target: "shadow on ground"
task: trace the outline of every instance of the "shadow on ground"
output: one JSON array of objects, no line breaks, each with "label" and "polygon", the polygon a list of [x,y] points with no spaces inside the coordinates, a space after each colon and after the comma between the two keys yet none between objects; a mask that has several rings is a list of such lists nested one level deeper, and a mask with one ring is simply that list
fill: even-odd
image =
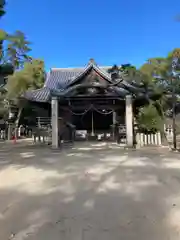
[{"label": "shadow on ground", "polygon": [[74,148],[61,151],[54,151],[48,148],[30,146],[11,148],[5,147],[1,149],[0,169],[0,239],[9,239],[20,240],[24,239],[37,240],[55,239],[72,240],[115,239],[129,240],[136,239],[140,240],[179,239],[180,235],[180,169],[179,154],[174,154],[163,149],[151,149],[132,151],[125,150],[111,144],[79,143]]}]

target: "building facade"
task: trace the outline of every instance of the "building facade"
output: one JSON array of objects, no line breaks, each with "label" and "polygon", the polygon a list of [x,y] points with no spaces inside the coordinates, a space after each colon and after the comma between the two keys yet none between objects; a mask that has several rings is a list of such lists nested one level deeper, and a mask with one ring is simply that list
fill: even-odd
[{"label": "building facade", "polygon": [[114,135],[114,126],[117,124],[125,124],[126,128],[126,135],[127,145],[132,148],[133,144],[133,122],[134,118],[133,115],[136,110],[136,107],[144,103],[152,94],[139,85],[138,85],[132,81],[130,83],[126,81],[120,76],[114,79],[108,71],[110,67],[100,67],[92,60],[83,68],[55,68],[51,69],[47,76],[45,83],[42,89],[27,92],[24,96],[28,101],[37,105],[41,108],[44,108],[44,116],[51,117],[52,129],[52,147],[58,147],[59,137],[59,129],[60,127],[58,119],[60,118],[64,121],[74,125],[77,130],[87,130],[92,137],[99,133],[109,131]]}]

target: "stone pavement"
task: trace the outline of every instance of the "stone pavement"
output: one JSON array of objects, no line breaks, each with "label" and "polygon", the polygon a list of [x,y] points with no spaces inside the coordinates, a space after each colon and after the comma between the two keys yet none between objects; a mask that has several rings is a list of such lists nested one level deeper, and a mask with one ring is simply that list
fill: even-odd
[{"label": "stone pavement", "polygon": [[77,143],[72,150],[54,151],[47,147],[21,145],[1,144],[0,149],[0,240],[50,240],[85,240],[120,240],[164,240],[168,239],[175,240],[180,240],[180,153],[171,153],[166,149],[150,149],[133,151],[120,149],[117,145],[102,143]]}]

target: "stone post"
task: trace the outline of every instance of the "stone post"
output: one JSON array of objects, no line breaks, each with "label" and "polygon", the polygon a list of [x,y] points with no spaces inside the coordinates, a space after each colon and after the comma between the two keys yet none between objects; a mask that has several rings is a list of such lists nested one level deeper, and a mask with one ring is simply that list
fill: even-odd
[{"label": "stone post", "polygon": [[12,136],[12,126],[9,122],[8,124],[8,128],[7,139],[10,140],[11,140]]},{"label": "stone post", "polygon": [[132,101],[132,97],[131,95],[127,95],[126,98],[126,135],[127,147],[133,147],[133,112]]},{"label": "stone post", "polygon": [[52,117],[51,115],[52,131],[52,148],[56,148],[55,149],[59,147],[58,140],[58,131],[59,133],[58,128],[58,101],[57,97],[52,97],[51,104],[51,113]]},{"label": "stone post", "polygon": [[112,118],[113,126],[113,130],[112,128],[113,132],[113,140],[115,140],[115,127],[117,126],[115,126],[117,118],[117,114],[116,111],[113,111]]}]

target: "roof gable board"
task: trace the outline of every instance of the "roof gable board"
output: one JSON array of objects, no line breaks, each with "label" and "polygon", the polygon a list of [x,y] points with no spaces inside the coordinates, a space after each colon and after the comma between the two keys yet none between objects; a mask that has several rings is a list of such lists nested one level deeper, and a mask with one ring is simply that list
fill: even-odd
[{"label": "roof gable board", "polygon": [[111,82],[111,78],[107,75],[106,75],[101,71],[92,65],[92,66],[87,69],[86,71],[82,72],[79,76],[75,77],[73,81],[67,86],[67,88],[71,86],[75,85],[79,83],[89,84],[100,83],[106,85],[109,83],[113,83]]},{"label": "roof gable board", "polygon": [[44,87],[45,86],[51,89],[65,89],[77,83],[84,77],[92,70],[93,70],[101,77],[106,80],[106,81],[111,82],[111,77],[109,73],[107,72],[108,68],[103,67],[99,67],[92,63],[88,65],[83,69],[84,68],[69,68],[51,69],[51,70],[47,76]]},{"label": "roof gable board", "polygon": [[98,75],[110,83],[111,83],[111,76],[106,72],[101,69],[94,64],[92,63],[90,64],[85,68],[83,72],[82,72],[77,76],[74,78],[72,82],[70,82],[69,86],[71,86],[78,82],[90,73],[93,73],[91,72],[95,71],[93,72],[97,74],[98,77]]}]

